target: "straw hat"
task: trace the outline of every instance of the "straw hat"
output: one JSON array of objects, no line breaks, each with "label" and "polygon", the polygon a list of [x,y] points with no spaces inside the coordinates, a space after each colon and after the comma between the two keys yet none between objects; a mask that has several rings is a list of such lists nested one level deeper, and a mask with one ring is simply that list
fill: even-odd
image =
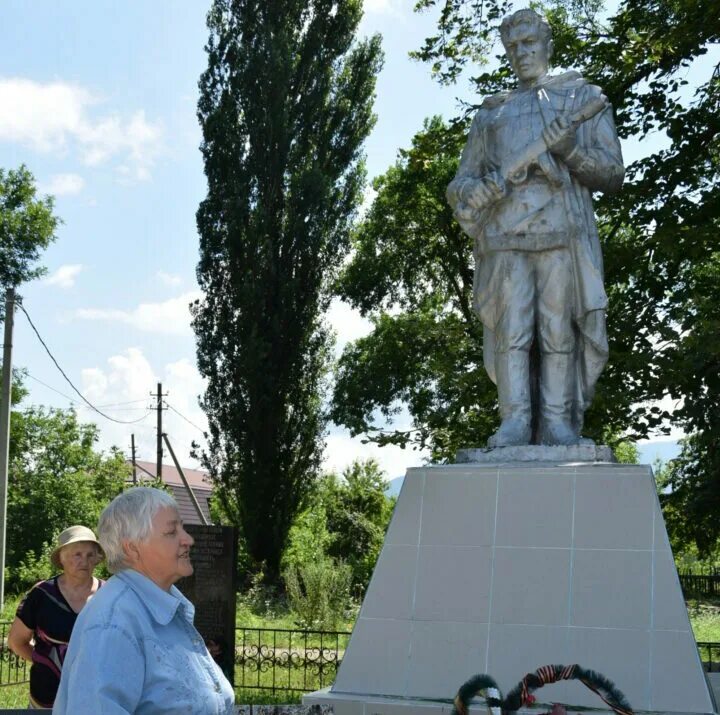
[{"label": "straw hat", "polygon": [[56,568],[61,569],[62,565],[59,559],[59,554],[62,548],[76,542],[93,542],[97,547],[101,558],[104,558],[104,552],[93,531],[86,527],[80,525],[76,525],[67,528],[58,535],[56,546],[50,556],[50,561]]}]

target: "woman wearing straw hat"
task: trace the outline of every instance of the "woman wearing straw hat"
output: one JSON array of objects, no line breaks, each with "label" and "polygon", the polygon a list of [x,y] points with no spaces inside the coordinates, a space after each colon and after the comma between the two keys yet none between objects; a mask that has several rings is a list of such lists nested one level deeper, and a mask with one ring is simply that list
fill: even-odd
[{"label": "woman wearing straw hat", "polygon": [[78,614],[105,581],[93,577],[93,571],[104,555],[94,533],[86,527],[76,525],[65,529],[58,537],[57,544],[50,557],[53,566],[63,573],[36,584],[28,593],[19,606],[8,636],[8,645],[20,657],[32,662],[30,673],[30,709],[51,709],[54,703],[67,647]]}]

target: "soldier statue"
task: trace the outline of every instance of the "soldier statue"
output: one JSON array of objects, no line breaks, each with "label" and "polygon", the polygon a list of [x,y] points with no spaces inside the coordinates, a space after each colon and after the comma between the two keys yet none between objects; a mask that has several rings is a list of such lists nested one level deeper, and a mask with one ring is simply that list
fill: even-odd
[{"label": "soldier statue", "polygon": [[549,25],[538,13],[526,8],[503,19],[500,30],[501,39],[518,82],[515,90],[486,98],[474,118],[456,177],[448,186],[447,197],[462,228],[474,241],[475,268],[473,305],[483,325],[485,367],[498,389],[501,424],[487,445],[493,447],[534,444],[569,445],[592,443],[581,437],[584,415],[608,356],[605,318],[607,299],[603,284],[602,258],[591,198],[592,191],[617,192],[624,179],[624,166],[610,106],[598,87],[588,84],[576,71],[547,74],[553,47]]}]

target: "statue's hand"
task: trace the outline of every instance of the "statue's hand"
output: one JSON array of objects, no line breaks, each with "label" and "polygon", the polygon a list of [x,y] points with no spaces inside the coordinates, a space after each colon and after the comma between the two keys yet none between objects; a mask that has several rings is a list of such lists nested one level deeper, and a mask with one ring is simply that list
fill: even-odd
[{"label": "statue's hand", "polygon": [[486,177],[475,182],[465,198],[466,203],[475,210],[481,210],[495,203],[505,196],[505,192],[503,184],[499,177],[494,174],[491,174]]},{"label": "statue's hand", "polygon": [[567,118],[560,116],[551,122],[543,132],[543,138],[549,150],[554,154],[562,158],[564,158],[571,154],[576,145],[576,129]]}]

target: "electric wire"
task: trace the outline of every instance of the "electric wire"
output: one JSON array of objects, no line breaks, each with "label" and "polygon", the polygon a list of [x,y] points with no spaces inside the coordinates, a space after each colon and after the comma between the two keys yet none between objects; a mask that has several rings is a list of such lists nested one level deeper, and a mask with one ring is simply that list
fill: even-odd
[{"label": "electric wire", "polygon": [[90,402],[78,389],[73,383],[59,364],[40,334],[29,315],[22,302],[17,299],[16,304],[24,314],[33,331],[56,367],[67,382],[78,395],[86,405],[90,407],[96,413],[108,420],[120,424],[135,424],[147,418],[152,410],[149,409],[142,417],[134,420],[119,420],[108,415],[103,412]]},{"label": "electric wire", "polygon": [[204,435],[206,431],[201,428],[181,413],[169,403],[165,401],[166,406],[175,413]]},{"label": "electric wire", "polygon": [[[145,398],[123,402],[109,403],[97,405],[98,408],[112,408],[121,411],[147,409],[151,408],[131,407],[123,407],[121,406],[147,402]],[[81,404],[80,402],[48,384],[25,370],[24,373],[28,377],[54,392],[67,399],[71,404],[76,405]]]}]

